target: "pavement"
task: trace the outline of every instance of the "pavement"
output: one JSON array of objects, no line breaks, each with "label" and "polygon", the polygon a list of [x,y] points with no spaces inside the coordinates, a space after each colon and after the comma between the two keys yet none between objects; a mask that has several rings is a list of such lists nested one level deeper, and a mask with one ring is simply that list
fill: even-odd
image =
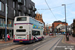
[{"label": "pavement", "polygon": [[13,42],[13,40],[9,40],[9,42],[7,39],[6,43],[3,39],[3,41],[0,41],[0,44],[9,43]]},{"label": "pavement", "polygon": [[64,37],[62,41],[64,43],[75,45],[75,37],[72,37],[70,34],[69,38],[69,41],[66,41],[66,36],[64,34]]}]

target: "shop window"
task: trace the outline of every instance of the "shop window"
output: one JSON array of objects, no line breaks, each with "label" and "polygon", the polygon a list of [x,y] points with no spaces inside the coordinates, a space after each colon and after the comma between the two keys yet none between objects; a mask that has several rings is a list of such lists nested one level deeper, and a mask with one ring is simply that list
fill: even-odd
[{"label": "shop window", "polygon": [[8,20],[8,27],[12,27],[12,20]]},{"label": "shop window", "polygon": [[0,18],[0,26],[4,26],[4,19]]}]

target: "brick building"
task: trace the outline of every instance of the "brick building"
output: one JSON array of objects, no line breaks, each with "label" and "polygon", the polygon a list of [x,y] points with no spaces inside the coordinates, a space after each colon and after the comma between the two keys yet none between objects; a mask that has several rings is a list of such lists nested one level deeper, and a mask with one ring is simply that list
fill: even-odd
[{"label": "brick building", "polygon": [[67,25],[69,24],[64,22],[58,21],[54,21],[52,24],[52,31],[55,31],[55,28],[60,24]]},{"label": "brick building", "polygon": [[45,25],[45,23],[42,18],[42,14],[36,13],[35,19],[43,23],[44,23],[44,27]]}]

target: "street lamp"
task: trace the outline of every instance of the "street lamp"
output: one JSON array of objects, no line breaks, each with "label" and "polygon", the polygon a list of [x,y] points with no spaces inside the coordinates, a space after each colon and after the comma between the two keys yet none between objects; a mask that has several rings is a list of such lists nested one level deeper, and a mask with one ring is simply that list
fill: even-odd
[{"label": "street lamp", "polygon": [[66,4],[62,4],[63,7],[64,5],[65,15],[65,28],[66,26],[65,30],[66,28],[65,34],[66,32],[66,39],[68,42],[69,38],[67,31],[67,27],[66,18]]},{"label": "street lamp", "polygon": [[5,25],[5,43],[7,40],[7,0],[5,0],[5,22],[6,20]]}]

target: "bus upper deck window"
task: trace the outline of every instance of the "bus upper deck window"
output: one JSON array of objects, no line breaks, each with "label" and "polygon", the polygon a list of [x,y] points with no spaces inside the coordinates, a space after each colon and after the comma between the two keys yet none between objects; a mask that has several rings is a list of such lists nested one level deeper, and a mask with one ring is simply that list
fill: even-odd
[{"label": "bus upper deck window", "polygon": [[21,17],[17,18],[17,21],[26,21],[27,19],[27,17]]}]

